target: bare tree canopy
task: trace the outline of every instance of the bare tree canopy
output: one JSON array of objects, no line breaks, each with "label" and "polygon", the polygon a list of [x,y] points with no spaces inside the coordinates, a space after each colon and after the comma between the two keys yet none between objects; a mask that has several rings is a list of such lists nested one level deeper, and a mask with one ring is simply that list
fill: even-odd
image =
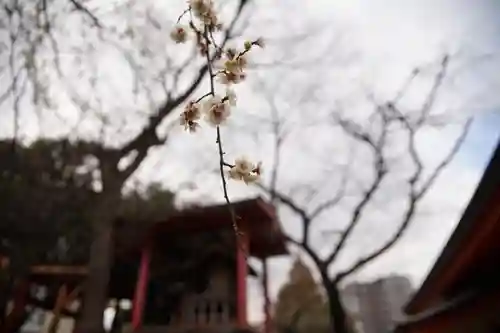
[{"label": "bare tree canopy", "polygon": [[[321,184],[306,186],[301,196],[280,191],[279,174],[284,166],[280,164],[280,156],[286,143],[286,122],[279,119],[279,112],[272,95],[267,95],[273,120],[270,126],[275,143],[274,164],[271,170],[269,182],[258,184],[259,188],[267,193],[276,203],[292,212],[301,225],[301,235],[289,234],[287,239],[306,253],[318,269],[328,296],[334,332],[348,332],[346,312],[340,299],[339,285],[343,280],[377,259],[394,246],[403,236],[417,216],[420,204],[436,180],[451,162],[464,142],[472,122],[472,117],[463,121],[459,132],[450,148],[436,165],[427,166],[418,146],[419,137],[427,130],[456,122],[452,114],[447,115],[435,111],[434,106],[442,88],[449,64],[449,56],[444,56],[441,61],[426,96],[418,109],[407,109],[400,102],[412,88],[412,82],[421,73],[416,68],[393,99],[380,103],[371,98],[372,109],[360,116],[336,105],[321,122],[322,126],[330,126],[350,149],[360,154],[358,159],[343,160],[341,167],[329,166]],[[339,259],[348,247],[359,246],[359,238],[352,238],[364,224],[369,224],[374,209],[390,206],[394,199],[404,208],[388,219],[394,220],[392,234],[386,239],[380,240],[375,247],[358,257],[338,265]],[[310,236],[312,232],[318,233],[322,228],[329,240],[319,247],[317,239]],[[365,172],[369,169],[369,177]]]}]

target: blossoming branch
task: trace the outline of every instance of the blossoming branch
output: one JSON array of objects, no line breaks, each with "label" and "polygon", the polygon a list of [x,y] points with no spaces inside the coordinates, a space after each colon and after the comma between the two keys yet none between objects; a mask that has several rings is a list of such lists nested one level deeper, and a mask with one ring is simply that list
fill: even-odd
[{"label": "blossoming branch", "polygon": [[[200,55],[206,59],[210,83],[210,91],[198,98],[187,103],[180,115],[180,123],[188,132],[195,133],[200,126],[200,121],[203,117],[205,121],[216,129],[216,133],[219,157],[220,173],[225,199],[230,208],[233,219],[233,227],[237,230],[236,222],[227,191],[226,174],[224,167],[229,168],[227,175],[230,179],[242,181],[246,184],[257,181],[261,173],[261,163],[254,164],[243,157],[237,158],[233,164],[227,163],[224,159],[224,154],[221,137],[220,126],[225,124],[232,114],[232,110],[236,105],[237,97],[231,86],[240,83],[246,79],[246,71],[248,63],[247,55],[255,46],[263,48],[265,43],[261,38],[251,41],[245,41],[240,50],[232,48],[224,48],[217,44],[214,34],[223,30],[223,25],[219,20],[214,9],[214,4],[212,0],[189,0],[187,9],[179,16],[176,25],[170,33],[171,39],[179,45],[191,41],[195,42]],[[225,86],[225,91],[223,95],[216,93],[215,81]],[[186,17],[187,24],[180,23]]]}]

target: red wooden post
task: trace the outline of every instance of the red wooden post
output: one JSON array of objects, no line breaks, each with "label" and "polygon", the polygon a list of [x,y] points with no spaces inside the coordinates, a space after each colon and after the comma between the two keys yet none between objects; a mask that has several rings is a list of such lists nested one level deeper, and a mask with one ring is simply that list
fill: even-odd
[{"label": "red wooden post", "polygon": [[268,284],[268,271],[267,258],[263,258],[262,260],[263,270],[262,282],[263,286],[264,306],[264,329],[263,333],[270,333],[271,331],[270,312],[270,302]]},{"label": "red wooden post", "polygon": [[244,232],[238,235],[238,240],[236,246],[236,288],[237,286],[236,294],[237,308],[236,306],[237,314],[237,323],[238,327],[242,328],[247,326],[247,288],[246,284],[247,270],[247,258],[249,246],[248,245],[248,236],[246,232]]},{"label": "red wooden post", "polygon": [[147,293],[147,289],[149,280],[149,272],[151,257],[151,242],[148,240],[142,249],[140,265],[138,275],[133,303],[132,324],[133,330],[136,331],[142,326],[143,312],[144,307]]}]

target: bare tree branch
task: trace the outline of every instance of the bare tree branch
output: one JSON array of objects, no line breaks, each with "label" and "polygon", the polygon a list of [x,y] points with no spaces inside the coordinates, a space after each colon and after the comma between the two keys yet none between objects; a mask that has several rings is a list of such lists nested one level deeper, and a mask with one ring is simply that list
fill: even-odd
[{"label": "bare tree branch", "polygon": [[469,132],[471,126],[473,122],[473,118],[471,116],[465,123],[459,136],[456,140],[452,148],[449,152],[434,170],[428,178],[428,179],[424,181],[420,189],[415,195],[419,198],[425,195],[430,188],[435,182],[435,181],[446,168],[452,161],[462,146]]},{"label": "bare tree branch", "polygon": [[78,1],[76,0],[69,0],[72,5],[73,3],[73,5],[77,11],[80,11],[90,18],[94,25],[99,28],[102,28],[103,26],[98,19],[88,8]]},{"label": "bare tree branch", "polygon": [[293,199],[275,190],[273,190],[267,187],[260,183],[256,183],[255,185],[262,190],[278,200],[292,210],[297,214],[304,220],[309,220],[309,217],[306,211],[300,207],[297,203],[295,203]]},{"label": "bare tree branch", "polygon": [[373,155],[375,175],[373,180],[369,187],[364,193],[361,199],[355,207],[350,220],[347,226],[333,250],[326,258],[325,261],[329,264],[334,261],[341,251],[347,240],[356,226],[357,226],[366,207],[380,186],[387,172],[386,163],[383,154],[383,148],[388,124],[386,118],[382,114],[382,122],[383,130],[376,142],[365,132],[360,129],[355,127],[352,123],[339,117],[337,122],[341,127],[345,133],[355,139],[365,143],[370,147]]},{"label": "bare tree branch", "polygon": [[340,203],[340,201],[344,198],[345,194],[346,187],[348,182],[347,171],[346,172],[342,178],[342,180],[339,188],[334,196],[330,199],[323,202],[316,207],[311,214],[311,219],[315,219],[315,218],[326,210],[334,207]]},{"label": "bare tree branch", "polygon": [[440,70],[436,76],[434,80],[433,85],[429,94],[420,111],[420,116],[417,121],[417,126],[421,126],[426,120],[436,101],[439,91],[443,84],[446,74],[449,62],[449,56],[445,55],[441,61]]},{"label": "bare tree branch", "polygon": [[285,235],[286,240],[292,244],[303,250],[308,254],[315,264],[319,267],[323,267],[327,268],[325,263],[319,256],[310,246],[308,243],[301,242],[295,239],[289,235]]},{"label": "bare tree branch", "polygon": [[[424,182],[424,184],[419,191],[414,190],[415,183],[410,188],[408,196],[408,206],[402,220],[400,225],[393,236],[385,243],[380,247],[367,256],[361,258],[357,261],[349,268],[337,274],[335,278],[335,282],[339,282],[346,277],[362,268],[367,264],[371,262],[390,249],[403,235],[408,228],[412,220],[419,202],[442,172],[451,162],[463,144],[468,133],[473,120],[469,118],[464,125],[461,132],[450,151]],[[411,186],[411,182],[414,177],[412,177],[409,182]]]}]

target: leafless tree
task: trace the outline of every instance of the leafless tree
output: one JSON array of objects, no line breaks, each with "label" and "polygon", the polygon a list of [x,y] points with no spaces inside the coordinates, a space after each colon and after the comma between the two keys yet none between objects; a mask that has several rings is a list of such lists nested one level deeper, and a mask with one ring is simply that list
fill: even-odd
[{"label": "leafless tree", "polygon": [[[300,199],[293,195],[279,189],[278,174],[281,169],[280,158],[287,132],[279,117],[273,94],[265,96],[268,102],[273,115],[270,127],[274,137],[275,156],[268,183],[259,183],[259,187],[273,198],[279,207],[286,207],[301,223],[301,235],[295,238],[290,232],[287,236],[288,241],[304,251],[315,265],[319,273],[329,301],[329,313],[332,325],[332,333],[348,333],[346,310],[342,304],[339,286],[344,279],[375,261],[395,245],[403,236],[417,216],[417,209],[436,180],[451,162],[463,143],[472,122],[472,117],[466,120],[451,148],[436,166],[431,168],[426,166],[422,155],[417,146],[418,136],[430,127],[446,125],[446,116],[434,112],[436,101],[446,76],[449,64],[449,57],[445,56],[440,62],[438,70],[432,80],[432,86],[420,107],[413,110],[405,108],[401,102],[413,82],[420,74],[420,70],[415,69],[393,99],[383,103],[372,101],[374,105],[373,110],[361,117],[356,117],[337,108],[328,113],[328,119],[324,121],[338,130],[352,147],[363,149],[364,155],[369,157],[370,179],[363,183],[361,194],[354,196],[352,188],[359,188],[359,180],[353,164],[344,165],[343,170],[335,175],[330,171],[327,178],[321,181],[326,184],[332,184],[328,179],[340,175],[336,184],[320,194],[320,186],[309,187],[306,195]],[[383,192],[384,182],[391,178],[394,188],[403,189],[399,199],[404,199],[403,210],[391,235],[370,252],[351,262],[345,268],[339,269],[338,265],[339,257],[349,246],[356,246],[353,235],[361,224],[370,222],[370,209],[381,199],[376,197]],[[328,224],[329,230],[335,237],[335,243],[329,243],[329,251],[319,250],[311,237],[311,233],[324,225],[320,224],[320,220]],[[402,162],[406,164],[411,172],[403,177],[399,177]],[[342,205],[348,206],[346,215],[336,213]]]}]

